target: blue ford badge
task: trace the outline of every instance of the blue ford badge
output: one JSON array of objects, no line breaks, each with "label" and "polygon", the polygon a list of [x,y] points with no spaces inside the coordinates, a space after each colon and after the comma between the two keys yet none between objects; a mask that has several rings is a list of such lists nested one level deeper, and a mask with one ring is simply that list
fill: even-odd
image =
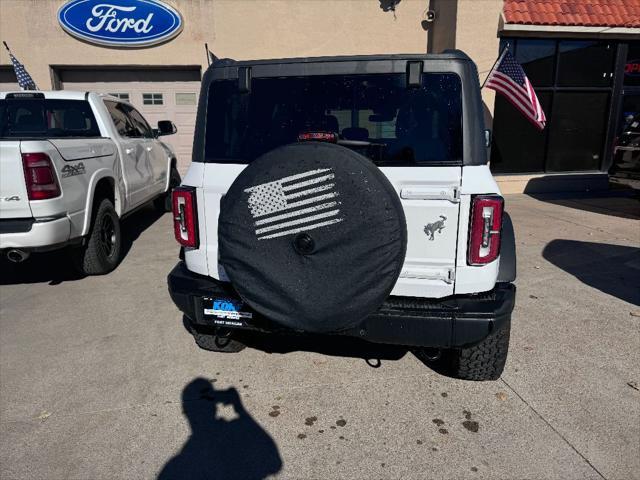
[{"label": "blue ford badge", "polygon": [[158,0],[71,0],[60,8],[58,12],[58,20],[64,30],[73,36],[89,42],[102,45],[126,47],[137,47],[148,46],[164,42],[178,35],[182,31],[183,23],[181,15],[172,7]]}]

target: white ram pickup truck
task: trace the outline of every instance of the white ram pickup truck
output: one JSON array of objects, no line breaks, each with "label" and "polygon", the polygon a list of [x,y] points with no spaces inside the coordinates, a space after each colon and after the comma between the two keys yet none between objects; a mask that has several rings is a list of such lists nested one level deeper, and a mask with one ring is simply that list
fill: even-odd
[{"label": "white ram pickup truck", "polygon": [[158,136],[174,134],[177,127],[170,121],[160,121],[154,130],[133,106],[114,97],[90,92],[51,91],[47,92],[0,92],[0,253],[13,262],[22,262],[32,253],[65,248],[71,253],[74,265],[83,275],[105,274],[118,266],[122,253],[120,223],[122,217],[153,200],[159,209],[170,210],[169,191],[181,182],[176,166],[176,156],[168,145],[158,140]]}]

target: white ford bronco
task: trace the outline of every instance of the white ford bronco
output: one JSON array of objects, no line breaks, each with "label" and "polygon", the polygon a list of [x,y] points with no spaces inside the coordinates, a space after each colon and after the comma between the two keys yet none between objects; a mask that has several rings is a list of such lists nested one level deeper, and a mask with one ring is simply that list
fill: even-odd
[{"label": "white ford bronco", "polygon": [[0,251],[12,262],[22,262],[33,252],[48,251],[68,247],[75,265],[82,274],[104,274],[116,268],[122,253],[119,219],[154,199],[159,209],[170,210],[170,189],[180,183],[175,154],[168,145],[158,140],[158,136],[176,133],[176,127],[171,121],[161,121],[154,130],[133,106],[114,97],[94,93],[63,91],[45,92],[0,92]]},{"label": "white ford bronco", "polygon": [[192,163],[182,185],[173,191],[175,239],[182,245],[181,260],[168,276],[169,291],[199,346],[212,351],[239,351],[247,329],[271,335],[278,332],[351,336],[374,342],[409,346],[423,361],[437,363],[455,377],[473,380],[497,379],[503,371],[508,349],[511,315],[515,300],[515,245],[512,226],[486,160],[489,132],[485,130],[477,70],[473,62],[459,51],[435,55],[395,55],[243,61],[219,60],[211,66],[204,77],[199,106]]}]

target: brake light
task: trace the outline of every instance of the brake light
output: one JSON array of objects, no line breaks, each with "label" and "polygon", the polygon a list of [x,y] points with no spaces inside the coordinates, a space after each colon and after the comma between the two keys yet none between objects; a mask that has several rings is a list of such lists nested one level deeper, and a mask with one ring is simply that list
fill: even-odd
[{"label": "brake light", "polygon": [[48,155],[44,153],[23,153],[22,158],[24,173],[28,196],[29,200],[42,200],[54,198],[60,196],[61,192],[56,175],[54,171],[52,162]]},{"label": "brake light", "polygon": [[504,201],[502,197],[496,196],[475,196],[473,200],[470,224],[468,256],[468,264],[473,265],[483,265],[492,262],[498,257],[500,250],[500,242]]},{"label": "brake light", "polygon": [[334,132],[314,131],[310,131],[308,132],[303,132],[298,135],[297,139],[299,142],[306,141],[320,141],[333,143],[337,143],[338,139],[338,135]]},{"label": "brake light", "polygon": [[172,193],[172,206],[174,221],[174,231],[175,237],[178,243],[186,247],[195,248],[199,246],[197,213],[196,206],[196,192],[194,187],[176,187]]}]

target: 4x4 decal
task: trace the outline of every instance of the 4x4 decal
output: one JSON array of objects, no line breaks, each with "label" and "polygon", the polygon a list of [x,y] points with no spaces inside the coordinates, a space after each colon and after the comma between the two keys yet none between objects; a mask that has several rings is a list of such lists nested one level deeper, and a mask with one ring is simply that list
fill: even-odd
[{"label": "4x4 decal", "polygon": [[68,164],[63,167],[61,171],[61,176],[64,178],[79,175],[85,174],[86,170],[83,162],[76,164]]},{"label": "4x4 decal", "polygon": [[255,232],[259,240],[274,238],[328,226],[343,221],[339,208],[340,202],[335,199],[340,195],[335,189],[333,168],[326,168],[313,170],[285,177],[278,180],[254,186],[243,190],[249,194],[248,206],[255,223]]}]

